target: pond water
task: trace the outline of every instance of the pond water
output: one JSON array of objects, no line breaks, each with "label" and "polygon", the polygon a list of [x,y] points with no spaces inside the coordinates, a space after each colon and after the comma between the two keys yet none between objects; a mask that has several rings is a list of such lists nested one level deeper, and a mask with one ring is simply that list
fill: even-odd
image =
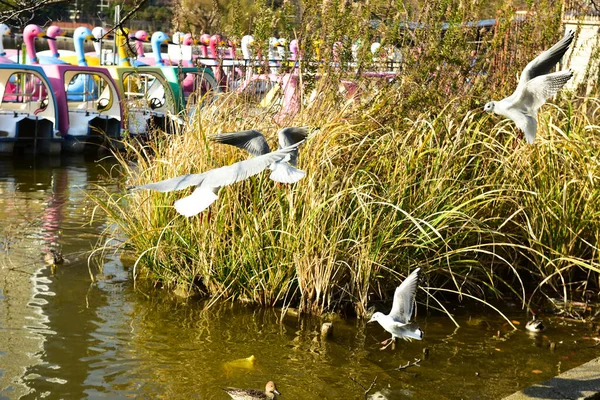
[{"label": "pond water", "polygon": [[[447,317],[433,312],[429,316],[421,304],[417,320],[425,332],[424,341],[398,342],[396,348],[380,351],[378,343],[388,336],[377,324],[365,325],[364,321],[333,318],[334,334],[330,340],[322,340],[318,332],[323,319],[297,316],[223,301],[207,308],[207,303],[199,300],[186,301],[147,285],[132,286],[130,266],[113,253],[102,255],[103,275],[93,284],[89,274],[100,274],[96,265],[88,266],[87,258],[105,224],[89,222],[94,208],[85,191],[97,191],[97,184],[117,191],[117,186],[102,179],[111,170],[112,161],[94,162],[81,157],[50,159],[0,159],[0,359],[0,398],[46,399],[111,398],[227,399],[221,387],[263,388],[268,379],[275,381],[284,399],[365,399],[364,391],[376,380],[368,398],[497,399],[599,356],[600,351],[587,324],[543,316],[549,328],[543,335],[532,336],[524,331],[526,314],[518,309],[506,310],[512,319],[520,323],[516,332],[492,310],[449,305],[461,327],[457,329]],[[42,254],[52,248],[60,248],[69,262],[52,271],[44,264]],[[422,358],[419,365],[397,371],[397,367]],[[423,348],[429,348],[429,359],[424,359]],[[548,341],[556,342],[556,349],[551,352]],[[254,363],[240,360],[254,355]]]}]

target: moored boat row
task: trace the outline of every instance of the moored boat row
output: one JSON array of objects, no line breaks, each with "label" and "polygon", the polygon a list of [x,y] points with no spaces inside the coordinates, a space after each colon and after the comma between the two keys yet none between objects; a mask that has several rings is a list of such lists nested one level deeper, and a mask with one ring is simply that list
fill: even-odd
[{"label": "moored boat row", "polygon": [[[101,66],[88,66],[88,62],[95,63],[93,58],[83,53],[83,41],[96,39],[88,28],[77,28],[74,35],[76,65],[72,65],[60,59],[60,52],[53,56],[38,56],[34,47],[34,38],[48,36],[37,25],[30,25],[24,29],[23,38],[27,51],[27,64],[17,64],[18,56],[0,58],[0,154],[19,152],[46,154],[58,154],[63,151],[80,152],[89,149],[95,151],[120,141],[125,133],[134,136],[145,136],[155,126],[167,131],[175,130],[181,115],[201,97],[210,92],[218,91],[212,70],[204,67],[161,66],[140,68],[131,66],[128,60],[121,65]],[[124,54],[125,48],[120,48],[119,53]]]},{"label": "moored boat row", "polygon": [[[108,34],[103,28],[78,27],[73,34],[74,51],[58,50],[54,41],[65,32],[51,25],[45,32],[37,25],[29,25],[22,31],[26,57],[7,49],[7,57],[0,57],[0,117],[3,128],[0,132],[0,153],[12,153],[16,149],[32,153],[80,152],[89,149],[95,150],[120,141],[125,135],[143,137],[157,127],[168,132],[177,131],[189,111],[202,104],[204,96],[230,90],[255,93],[262,98],[258,105],[264,107],[279,101],[279,111],[273,118],[280,122],[300,110],[299,62],[304,62],[296,39],[288,43],[284,38],[270,38],[269,48],[265,58],[261,57],[251,35],[244,36],[240,42],[241,54],[237,50],[237,42],[222,40],[219,35],[202,35],[197,41],[189,34],[175,33],[176,44],[162,31],[150,35],[143,31],[132,34],[125,28],[115,29],[116,54],[105,54],[100,43]],[[361,73],[372,78],[388,80],[398,75],[398,71]],[[341,81],[349,97],[355,95],[358,86],[354,80],[345,78]],[[36,53],[35,38],[48,39],[50,50]],[[94,42],[95,52],[83,52],[86,39]],[[148,41],[152,48],[152,55],[144,54],[144,45]],[[379,45],[372,54],[382,54],[381,59],[390,58],[382,52]],[[334,55],[332,66],[341,66],[342,62]],[[11,31],[4,25],[0,25],[0,34]],[[161,53],[161,45],[169,45],[168,53]],[[317,53],[317,59],[309,62],[323,63]],[[335,53],[340,52],[341,44],[336,44]],[[343,63],[352,69],[353,61]],[[131,54],[133,42],[136,55]]]}]

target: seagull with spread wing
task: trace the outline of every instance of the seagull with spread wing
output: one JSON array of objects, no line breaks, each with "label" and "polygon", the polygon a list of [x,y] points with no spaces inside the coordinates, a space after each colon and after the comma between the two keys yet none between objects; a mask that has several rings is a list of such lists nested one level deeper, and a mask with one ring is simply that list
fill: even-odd
[{"label": "seagull with spread wing", "polygon": [[531,144],[535,141],[537,127],[537,110],[545,103],[547,99],[555,95],[573,75],[572,70],[567,70],[550,73],[561,59],[568,49],[574,38],[574,33],[570,30],[559,42],[527,64],[521,75],[517,88],[512,95],[499,101],[491,101],[484,105],[484,111],[501,115],[514,121],[518,128],[524,132],[527,142]]},{"label": "seagull with spread wing", "polygon": [[[244,149],[254,156],[261,156],[272,152],[263,134],[256,130],[247,130],[245,131],[229,133],[212,136],[211,140],[219,143],[231,145]],[[297,182],[305,176],[305,172],[296,168],[298,155],[297,146],[294,151],[290,153],[290,157],[289,161],[280,161],[274,163],[269,167],[272,171],[270,178],[276,182],[289,184]],[[306,139],[309,133],[306,127],[287,127],[279,131],[278,135],[279,145],[279,149],[285,148],[291,146],[298,145]]]},{"label": "seagull with spread wing", "polygon": [[420,268],[417,268],[396,288],[394,296],[392,308],[389,314],[386,315],[380,312],[375,312],[368,323],[376,321],[387,331],[392,334],[393,337],[381,343],[383,344],[388,343],[381,350],[389,346],[395,338],[399,338],[410,341],[413,339],[421,340],[423,336],[423,331],[414,323],[409,323],[413,313],[415,297],[419,279]]},{"label": "seagull with spread wing", "polygon": [[162,192],[169,192],[184,189],[191,186],[197,186],[192,194],[176,201],[174,205],[179,213],[187,217],[198,214],[210,206],[218,197],[218,192],[221,187],[230,185],[258,174],[273,164],[284,164],[290,161],[296,152],[298,146],[303,142],[299,142],[289,146],[246,160],[198,174],[190,174],[136,187],[135,189],[147,189]]}]

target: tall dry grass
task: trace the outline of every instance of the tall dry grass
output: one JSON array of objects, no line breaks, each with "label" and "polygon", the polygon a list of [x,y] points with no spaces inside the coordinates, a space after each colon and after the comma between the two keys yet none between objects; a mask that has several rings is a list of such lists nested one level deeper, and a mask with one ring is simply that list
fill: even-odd
[{"label": "tall dry grass", "polygon": [[[542,114],[538,141],[531,147],[518,138],[512,123],[470,111],[458,115],[454,108],[457,98],[432,118],[429,113],[404,121],[402,130],[377,124],[374,116],[346,108],[330,106],[327,120],[309,108],[295,118],[294,125],[320,125],[320,131],[302,147],[299,165],[308,176],[294,186],[278,187],[264,175],[223,189],[216,203],[200,217],[185,218],[176,214],[172,203],[188,191],[167,194],[142,191],[114,194],[97,201],[129,239],[127,243],[139,256],[136,271],[171,286],[196,290],[211,296],[240,299],[266,305],[299,305],[303,310],[316,313],[350,307],[363,316],[371,299],[387,296],[405,273],[419,266],[428,272],[430,284],[485,299],[511,293],[526,302],[537,283],[561,291],[591,275],[597,280],[598,190],[599,164],[594,152],[598,145],[598,128],[568,100],[563,107],[547,106]],[[276,129],[261,113],[250,119],[236,118],[246,105],[231,108],[218,103],[199,114],[183,135],[167,137],[141,148],[130,147],[131,154],[121,159],[129,184],[137,185],[226,165],[247,157],[243,151],[210,143],[208,135],[253,128],[265,132],[274,146]],[[132,165],[126,160],[132,157],[137,161]]]},{"label": "tall dry grass", "polygon": [[[298,306],[305,312],[319,313],[329,310],[350,310],[364,316],[371,301],[390,296],[403,275],[420,266],[426,273],[431,305],[444,308],[441,298],[450,292],[487,302],[503,296],[513,296],[526,304],[541,293],[571,298],[590,286],[598,290],[599,178],[597,100],[566,95],[540,112],[538,138],[533,146],[525,144],[511,122],[481,114],[480,107],[487,99],[502,97],[515,87],[514,72],[525,65],[528,57],[553,43],[561,35],[553,3],[539,3],[533,23],[530,16],[516,26],[508,19],[489,34],[489,44],[473,69],[465,68],[474,31],[458,24],[441,35],[439,29],[417,30],[405,41],[422,46],[418,56],[406,57],[403,76],[387,84],[358,81],[365,89],[351,102],[337,92],[339,73],[311,82],[311,73],[305,76],[308,88],[317,88],[318,98],[286,121],[286,125],[313,126],[321,129],[301,147],[299,165],[308,175],[294,186],[278,187],[264,175],[224,188],[209,211],[191,219],[177,215],[172,203],[189,191],[166,194],[149,192],[109,193],[94,200],[128,239],[124,245],[138,255],[134,276],[146,276],[180,291],[194,291],[217,298],[232,298],[264,305]],[[210,143],[208,135],[257,128],[275,145],[278,125],[271,121],[275,110],[261,109],[231,93],[196,113],[181,136],[163,135],[142,147],[130,144],[127,153],[119,156],[128,185],[137,185],[223,166],[248,157],[242,150]],[[331,41],[343,30],[343,21],[353,12],[328,3],[319,9],[309,4],[305,12],[304,38],[308,55],[313,49],[312,32],[320,32]],[[445,9],[426,5],[419,14],[433,26],[445,16],[454,21],[467,21],[470,15],[444,1]],[[321,27],[318,22],[327,12],[336,23]],[[362,25],[347,25],[349,30],[361,34]],[[399,40],[401,32],[390,30],[386,34]],[[306,72],[319,72],[309,64]]]}]

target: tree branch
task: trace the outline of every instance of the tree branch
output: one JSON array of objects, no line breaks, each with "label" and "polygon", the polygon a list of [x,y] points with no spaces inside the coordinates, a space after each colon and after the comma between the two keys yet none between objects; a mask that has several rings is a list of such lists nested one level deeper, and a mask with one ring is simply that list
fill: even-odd
[{"label": "tree branch", "polygon": [[13,10],[0,11],[0,23],[3,23],[9,20],[14,19],[20,18],[21,14],[27,12],[32,13],[37,10],[44,7],[51,5],[68,2],[65,0],[32,0],[22,1],[18,3],[10,3],[4,0],[0,0],[0,4],[2,4],[12,9]]},{"label": "tree branch", "polygon": [[136,12],[144,5],[149,1],[147,0],[139,0],[129,12],[123,17],[119,20],[117,24],[106,33],[105,36],[113,32],[118,28],[122,28],[123,23],[124,23],[129,19],[130,19],[135,12]]},{"label": "tree branch", "polygon": [[413,366],[420,366],[421,359],[419,359],[415,358],[415,361],[411,363],[412,362],[407,362],[407,364],[406,365],[402,365],[395,369],[398,370],[398,371],[406,369]]},{"label": "tree branch", "polygon": [[367,399],[368,393],[372,390],[376,383],[378,377],[376,376],[375,376],[368,388],[367,388],[360,383],[354,378],[353,377],[349,377],[352,381],[361,387],[364,391],[364,395],[365,399]]}]

